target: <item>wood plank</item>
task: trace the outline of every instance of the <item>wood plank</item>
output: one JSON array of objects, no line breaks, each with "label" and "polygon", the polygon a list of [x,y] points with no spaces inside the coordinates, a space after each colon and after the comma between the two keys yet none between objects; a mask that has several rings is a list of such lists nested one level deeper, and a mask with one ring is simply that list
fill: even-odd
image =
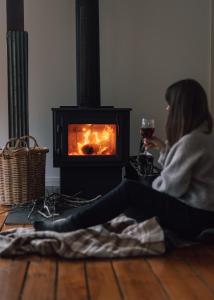
[{"label": "wood plank", "polygon": [[113,261],[113,266],[117,275],[118,279],[120,285],[125,299],[130,300],[146,299],[151,300],[155,300],[168,299],[168,298],[164,290],[153,273],[150,267],[144,259],[135,259],[117,260]]},{"label": "wood plank", "polygon": [[209,300],[214,299],[214,295],[212,293],[193,271],[182,259],[172,255],[170,255],[160,258],[151,258],[147,259],[153,270],[156,275],[157,276],[167,292],[170,298],[174,300],[186,299],[191,300],[191,299],[198,300],[204,299]]},{"label": "wood plank", "polygon": [[6,218],[8,214],[11,209],[11,206],[0,205],[0,231],[4,231],[10,229],[12,229],[23,226],[21,225],[15,225],[17,224],[11,225],[6,225],[5,222]]},{"label": "wood plank", "polygon": [[5,213],[1,213],[0,216],[0,231],[4,230],[3,229],[5,220],[7,216],[7,212],[3,212]]},{"label": "wood plank", "polygon": [[0,205],[0,214],[2,214],[6,212],[10,212],[12,208],[10,205]]},{"label": "wood plank", "polygon": [[56,261],[53,259],[43,258],[42,257],[40,261],[35,261],[35,260],[30,262],[28,271],[24,287],[23,289],[22,300],[27,300],[31,299],[36,300],[51,300],[55,299],[55,290],[56,268]]},{"label": "wood plank", "polygon": [[[206,245],[207,248],[208,246],[210,250],[214,252],[214,244],[213,243],[211,244]],[[204,244],[203,246],[205,246]],[[203,250],[202,249],[202,251],[203,251]]]},{"label": "wood plank", "polygon": [[57,291],[57,295],[56,299],[59,300],[67,300],[68,298],[71,300],[84,300],[88,299],[88,295],[86,286],[85,275],[84,266],[84,262],[74,261],[70,262],[72,261],[61,260],[58,264],[58,272]]},{"label": "wood plank", "polygon": [[24,228],[33,228],[33,225],[31,224],[26,224],[25,223]]},{"label": "wood plank", "polygon": [[4,300],[8,300],[19,299],[24,280],[25,273],[27,268],[27,262],[25,261],[16,261],[9,259],[0,259],[0,290],[1,296],[0,294],[0,299]]},{"label": "wood plank", "polygon": [[110,260],[104,260],[106,261],[101,260],[103,261],[90,261],[86,262],[86,272],[87,276],[90,299],[97,300],[117,300],[121,299],[121,295],[116,280],[112,267]]},{"label": "wood plank", "polygon": [[183,258],[184,260],[201,279],[205,284],[206,285],[214,292],[214,250],[213,252],[210,246],[203,245],[203,246],[191,248],[187,247],[183,248],[178,251],[176,251],[174,255],[178,255],[178,256]]},{"label": "wood plank", "polygon": [[24,228],[25,226],[26,225],[12,224],[8,225],[4,224],[2,228],[2,231],[13,229],[20,228]]}]

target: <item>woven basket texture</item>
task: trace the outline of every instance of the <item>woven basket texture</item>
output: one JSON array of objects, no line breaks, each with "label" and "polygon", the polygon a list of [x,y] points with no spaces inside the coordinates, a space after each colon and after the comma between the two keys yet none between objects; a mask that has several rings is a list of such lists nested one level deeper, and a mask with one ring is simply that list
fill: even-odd
[{"label": "woven basket texture", "polygon": [[[33,201],[37,199],[45,194],[45,176],[46,154],[49,150],[45,147],[39,147],[34,137],[30,136],[25,136],[15,139],[10,139],[6,144],[3,150],[0,150],[0,204],[7,205],[13,205],[22,204]],[[33,141],[34,145],[31,147],[28,145]],[[11,147],[11,144],[16,145]]]}]

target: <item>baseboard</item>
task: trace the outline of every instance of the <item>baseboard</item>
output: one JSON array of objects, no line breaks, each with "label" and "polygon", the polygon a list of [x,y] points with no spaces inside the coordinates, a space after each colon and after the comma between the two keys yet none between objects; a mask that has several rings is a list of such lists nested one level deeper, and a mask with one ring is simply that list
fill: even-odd
[{"label": "baseboard", "polygon": [[60,185],[60,178],[58,177],[46,177],[46,186],[52,186],[59,187]]}]

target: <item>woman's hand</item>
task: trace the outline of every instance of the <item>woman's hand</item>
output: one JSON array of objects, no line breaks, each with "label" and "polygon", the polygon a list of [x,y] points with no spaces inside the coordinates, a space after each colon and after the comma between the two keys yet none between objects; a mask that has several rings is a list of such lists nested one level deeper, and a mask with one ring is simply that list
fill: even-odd
[{"label": "woman's hand", "polygon": [[153,138],[147,139],[149,138],[144,138],[144,143],[146,150],[151,149],[158,149],[160,151],[164,151],[166,146],[164,142],[162,140],[155,136],[151,137]]}]

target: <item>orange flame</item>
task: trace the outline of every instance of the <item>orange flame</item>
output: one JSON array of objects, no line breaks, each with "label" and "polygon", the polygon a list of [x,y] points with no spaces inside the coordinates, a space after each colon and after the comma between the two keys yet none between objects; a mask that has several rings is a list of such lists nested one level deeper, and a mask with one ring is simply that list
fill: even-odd
[{"label": "orange flame", "polygon": [[100,155],[104,156],[109,155],[116,155],[116,124],[68,124],[68,156],[83,156]]}]

